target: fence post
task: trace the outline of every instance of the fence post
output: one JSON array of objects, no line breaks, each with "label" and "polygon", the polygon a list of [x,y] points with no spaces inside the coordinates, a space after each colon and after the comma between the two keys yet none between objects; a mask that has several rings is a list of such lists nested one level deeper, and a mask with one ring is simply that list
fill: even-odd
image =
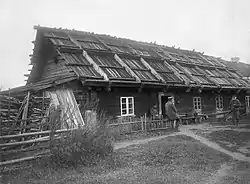
[{"label": "fence post", "polygon": [[144,121],[142,116],[141,118],[141,128],[143,132],[144,130]]},{"label": "fence post", "polygon": [[144,116],[145,122],[145,132],[147,132],[147,123],[146,112]]}]

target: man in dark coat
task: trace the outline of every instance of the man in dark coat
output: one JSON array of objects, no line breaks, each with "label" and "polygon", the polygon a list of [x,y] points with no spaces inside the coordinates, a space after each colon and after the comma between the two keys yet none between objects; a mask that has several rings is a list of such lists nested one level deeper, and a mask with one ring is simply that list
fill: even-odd
[{"label": "man in dark coat", "polygon": [[178,126],[177,124],[179,119],[178,117],[177,110],[175,106],[173,101],[173,97],[170,97],[169,96],[168,101],[165,105],[165,114],[166,118],[170,120],[171,121],[171,125],[173,128],[177,128]]},{"label": "man in dark coat", "polygon": [[230,107],[232,115],[232,124],[237,125],[238,127],[239,122],[239,118],[240,112],[239,112],[241,104],[239,100],[237,99],[236,95],[234,95],[231,100],[230,103]]}]

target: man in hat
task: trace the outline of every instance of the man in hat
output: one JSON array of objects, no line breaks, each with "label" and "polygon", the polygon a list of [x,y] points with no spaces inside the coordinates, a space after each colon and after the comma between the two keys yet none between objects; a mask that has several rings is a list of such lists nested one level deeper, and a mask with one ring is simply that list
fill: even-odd
[{"label": "man in hat", "polygon": [[167,118],[168,119],[172,122],[171,123],[172,128],[176,128],[178,127],[177,122],[178,124],[178,120],[179,118],[178,117],[177,110],[174,104],[174,100],[173,97],[168,97],[168,101],[165,105],[165,115]]},{"label": "man in hat", "polygon": [[157,119],[158,115],[158,109],[156,104],[154,104],[153,107],[150,108],[150,115],[153,120],[156,119]]},{"label": "man in hat", "polygon": [[239,122],[239,118],[240,112],[239,112],[241,104],[239,100],[237,99],[236,95],[233,95],[231,100],[230,103],[230,108],[232,115],[232,124],[237,125],[238,127]]}]

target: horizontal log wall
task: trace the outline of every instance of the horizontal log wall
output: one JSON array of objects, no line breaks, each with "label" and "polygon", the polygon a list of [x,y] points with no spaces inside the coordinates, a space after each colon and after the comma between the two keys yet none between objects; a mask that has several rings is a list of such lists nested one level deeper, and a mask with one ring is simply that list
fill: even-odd
[{"label": "horizontal log wall", "polygon": [[123,88],[125,89],[120,88],[122,89],[117,89],[110,92],[100,92],[98,96],[99,96],[100,103],[99,104],[100,108],[105,110],[109,116],[119,116],[121,115],[120,108],[120,97],[134,97],[134,101],[135,115],[139,117],[145,115],[143,114],[148,113],[148,112],[151,107],[158,102],[157,93],[155,92],[146,92],[148,91],[139,92],[135,89]]}]

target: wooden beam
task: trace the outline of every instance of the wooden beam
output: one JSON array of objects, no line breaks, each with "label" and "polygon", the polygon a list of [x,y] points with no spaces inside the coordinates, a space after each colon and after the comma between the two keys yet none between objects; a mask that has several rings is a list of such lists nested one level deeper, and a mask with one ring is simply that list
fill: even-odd
[{"label": "wooden beam", "polygon": [[82,56],[83,55],[90,63],[91,64],[92,64],[94,69],[102,76],[103,76],[104,80],[108,81],[109,80],[107,74],[101,69],[102,68],[98,66],[94,61],[87,53],[87,52],[83,50]]},{"label": "wooden beam", "polygon": [[141,82],[140,78],[136,75],[132,69],[128,66],[127,65],[125,62],[123,62],[121,58],[116,54],[115,53],[114,57],[116,61],[122,65],[129,74],[135,78],[137,82]]},{"label": "wooden beam", "polygon": [[66,63],[65,66],[77,66],[75,67],[80,66],[84,66],[82,67],[86,66],[88,67],[93,65],[90,64],[86,64],[76,63]]},{"label": "wooden beam", "polygon": [[[27,119],[29,104],[30,96],[30,92],[28,91],[26,104],[25,104],[22,116],[22,120]],[[21,122],[21,126],[26,126],[26,122],[28,122],[26,120]],[[25,129],[21,131],[21,133],[25,132]]]},{"label": "wooden beam", "polygon": [[156,78],[159,78],[157,79],[166,84],[166,82],[153,68],[141,57],[140,59],[142,63],[146,66],[146,68],[150,70],[152,74],[156,76]]},{"label": "wooden beam", "polygon": [[[201,84],[199,82],[194,80],[191,74],[189,73],[185,70],[182,71],[194,81],[192,82],[194,82],[199,85]],[[178,63],[176,63],[177,66],[181,68],[180,64]]]},{"label": "wooden beam", "polygon": [[164,64],[168,66],[170,70],[172,70],[175,75],[187,85],[189,84],[187,83],[186,82],[179,73],[179,71],[177,71],[169,64],[164,60]]},{"label": "wooden beam", "polygon": [[[128,65],[127,67],[127,64],[123,62],[121,58],[116,54],[114,54],[114,58],[120,65],[121,63],[121,67],[122,65],[126,71],[132,76],[137,80],[135,81],[141,82],[140,78],[133,72],[133,69],[132,71]],[[98,40],[100,42],[107,48],[115,53],[115,50],[109,46],[104,42],[96,36],[96,37]],[[129,48],[133,49],[132,47],[128,45]]]},{"label": "wooden beam", "polygon": [[93,65],[93,68],[105,79],[103,80],[109,81],[108,77],[104,71],[100,68],[88,54],[75,39],[74,39],[66,32],[65,32],[69,38],[75,45],[81,49],[82,49],[82,55],[86,58],[89,63]]},{"label": "wooden beam", "polygon": [[193,64],[195,63],[191,60],[193,59],[191,59],[186,55],[182,52],[180,51],[178,50],[180,49],[176,50],[178,54],[183,56],[183,57],[187,59],[185,60],[187,60]]},{"label": "wooden beam", "polygon": [[[48,130],[44,131],[34,132],[22,133],[24,134],[8,135],[0,136],[0,140],[16,139],[26,137],[33,136],[42,135],[46,135],[50,134],[51,130]],[[76,128],[71,128],[73,129],[60,129],[55,131],[55,133],[64,133],[70,131],[76,130]]]},{"label": "wooden beam", "polygon": [[215,66],[214,63],[211,62],[202,55],[197,53],[197,55],[201,57],[202,59],[206,61],[213,66]]},{"label": "wooden beam", "polygon": [[163,59],[165,60],[171,58],[171,60],[177,62],[175,58],[174,58],[169,54],[168,53],[168,52],[164,50],[160,47],[157,49],[159,50],[169,57],[169,58],[164,57]]},{"label": "wooden beam", "polygon": [[95,36],[100,43],[102,44],[108,49],[114,52],[115,52],[114,49],[113,49],[104,42],[97,36]]}]

